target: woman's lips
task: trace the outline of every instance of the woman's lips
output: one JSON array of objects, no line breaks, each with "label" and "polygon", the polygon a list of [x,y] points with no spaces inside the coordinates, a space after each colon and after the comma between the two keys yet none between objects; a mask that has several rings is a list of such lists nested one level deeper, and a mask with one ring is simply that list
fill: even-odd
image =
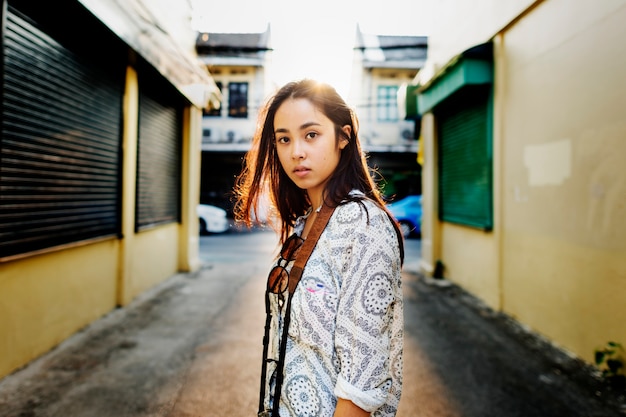
[{"label": "woman's lips", "polygon": [[299,177],[303,177],[307,175],[310,171],[311,170],[305,167],[299,166],[293,170],[293,172],[294,174]]}]

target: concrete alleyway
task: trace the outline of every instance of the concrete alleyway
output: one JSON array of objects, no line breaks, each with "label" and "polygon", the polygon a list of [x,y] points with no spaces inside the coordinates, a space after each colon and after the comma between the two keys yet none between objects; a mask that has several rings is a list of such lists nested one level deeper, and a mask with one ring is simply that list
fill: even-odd
[{"label": "concrete alleyway", "polygon": [[[263,291],[269,260],[275,249],[273,233],[255,231],[203,237],[201,247],[204,266],[198,273],[178,275],[143,295],[124,309],[118,309],[82,331],[30,365],[0,381],[0,417],[248,417],[256,414],[264,317]],[[420,241],[411,239],[407,243],[407,260],[404,273],[406,327],[405,379],[399,417],[610,417],[626,415],[619,399],[590,374],[588,368],[521,330],[515,323],[491,311],[457,287],[444,281],[428,281],[416,275]]]}]

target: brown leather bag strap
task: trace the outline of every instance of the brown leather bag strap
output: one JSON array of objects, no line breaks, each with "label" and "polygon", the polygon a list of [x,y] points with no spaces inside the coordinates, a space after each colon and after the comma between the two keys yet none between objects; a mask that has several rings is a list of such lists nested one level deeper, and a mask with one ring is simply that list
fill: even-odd
[{"label": "brown leather bag strap", "polygon": [[297,253],[295,261],[290,272],[288,285],[289,289],[289,295],[293,294],[298,284],[303,272],[304,267],[317,243],[318,239],[325,228],[335,208],[324,204],[323,204],[302,246]]},{"label": "brown leather bag strap", "polygon": [[284,367],[286,351],[286,347],[290,322],[290,316],[292,296],[299,282],[306,264],[319,238],[326,226],[335,208],[323,204],[323,205],[314,222],[302,246],[298,252],[293,266],[289,274],[289,280],[288,284],[289,292],[285,313],[282,335],[279,346],[279,356],[276,373],[274,400],[271,417],[279,417],[279,408],[283,382],[284,378]]}]

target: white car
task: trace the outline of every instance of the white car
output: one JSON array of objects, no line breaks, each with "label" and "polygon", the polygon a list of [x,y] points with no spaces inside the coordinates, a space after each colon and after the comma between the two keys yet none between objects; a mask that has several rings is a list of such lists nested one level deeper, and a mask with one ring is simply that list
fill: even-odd
[{"label": "white car", "polygon": [[201,235],[213,233],[222,233],[228,231],[231,226],[227,217],[227,213],[224,209],[210,205],[201,204],[197,206],[197,213],[199,220],[199,234]]}]

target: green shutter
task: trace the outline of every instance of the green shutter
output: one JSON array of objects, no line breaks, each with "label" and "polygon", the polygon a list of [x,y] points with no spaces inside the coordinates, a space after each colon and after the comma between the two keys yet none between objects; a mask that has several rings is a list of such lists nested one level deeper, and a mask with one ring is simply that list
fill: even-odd
[{"label": "green shutter", "polygon": [[406,119],[410,119],[412,120],[419,119],[420,115],[418,109],[418,91],[421,86],[415,85],[408,85],[406,88],[405,106],[406,114]]},{"label": "green shutter", "polygon": [[466,87],[451,97],[435,111],[439,125],[439,193],[440,197],[439,214],[441,220],[490,230],[493,226],[492,191],[492,166],[489,99],[491,88],[484,86]]}]

